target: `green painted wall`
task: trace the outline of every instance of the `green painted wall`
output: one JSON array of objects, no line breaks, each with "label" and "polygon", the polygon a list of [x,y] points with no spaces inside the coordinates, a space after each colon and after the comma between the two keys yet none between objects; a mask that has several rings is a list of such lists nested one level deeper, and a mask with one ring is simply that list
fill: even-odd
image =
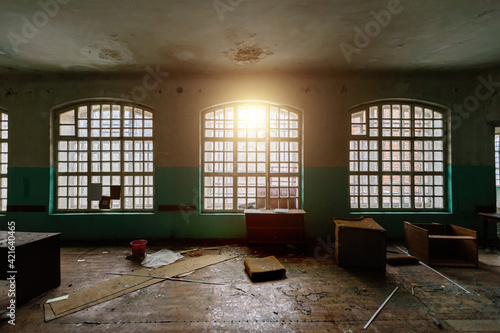
[{"label": "green painted wall", "polygon": [[[102,213],[80,214],[52,214],[48,212],[9,212],[0,218],[3,227],[7,221],[14,220],[19,231],[33,231],[62,232],[62,236],[65,240],[159,238],[246,238],[244,215],[219,215],[201,214],[197,212],[160,212],[156,210],[150,213]],[[475,211],[477,205],[494,205],[495,184],[491,180],[494,175],[494,168],[487,166],[452,166],[453,213],[412,214],[408,213],[368,213],[363,215],[370,215],[386,229],[390,237],[402,237],[402,222],[406,220],[411,222],[426,223],[433,222],[452,223],[479,230],[482,228],[481,219]],[[304,172],[304,208],[307,213],[305,218],[306,234],[308,238],[324,237],[332,233],[332,218],[356,216],[360,214],[350,214],[348,207],[348,169],[341,167],[305,167]],[[160,204],[183,205],[199,205],[199,169],[195,167],[157,167],[155,171],[155,192],[156,208]],[[42,205],[49,207],[50,196],[51,168],[10,167],[9,172],[9,205]]]},{"label": "green painted wall", "polygon": [[[493,206],[495,202],[493,143],[494,127],[500,124],[500,94],[493,92],[486,98],[474,96],[485,80],[500,82],[500,77],[493,71],[455,72],[399,72],[293,73],[218,74],[172,73],[160,82],[158,87],[139,100],[155,110],[155,205],[198,205],[199,167],[200,110],[220,103],[243,100],[261,100],[290,105],[303,110],[303,206],[306,211],[306,236],[313,239],[331,234],[333,217],[359,216],[348,211],[348,163],[349,109],[358,104],[381,99],[401,98],[439,104],[449,111],[450,180],[452,197],[450,212],[433,214],[369,213],[387,230],[390,237],[402,237],[402,221],[452,223],[482,231],[482,223],[475,206]],[[32,74],[0,76],[0,106],[9,113],[9,205],[37,205],[50,206],[52,161],[51,146],[51,119],[55,107],[78,100],[103,97],[121,99],[144,82],[145,73],[130,74]],[[58,231],[63,233],[63,238],[71,240],[157,238],[245,238],[246,232],[244,215],[201,215],[197,212],[155,212],[144,214],[110,214],[102,213],[80,214],[52,214],[48,210],[42,213],[14,212],[0,215],[0,229],[5,229],[7,220],[15,220],[19,231]],[[490,235],[494,235],[492,224]]]}]

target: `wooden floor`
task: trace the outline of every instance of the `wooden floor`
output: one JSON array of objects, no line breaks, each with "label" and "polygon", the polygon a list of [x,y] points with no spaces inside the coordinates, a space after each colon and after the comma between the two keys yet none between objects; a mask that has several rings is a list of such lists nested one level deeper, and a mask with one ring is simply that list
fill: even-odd
[{"label": "wooden floor", "polygon": [[[129,247],[64,246],[61,250],[62,282],[60,287],[50,291],[17,309],[15,327],[4,321],[0,322],[0,332],[168,332],[172,331],[193,332],[209,331],[218,332],[359,332],[396,286],[400,287],[366,331],[377,332],[500,331],[500,273],[482,264],[479,269],[441,268],[440,272],[469,291],[469,295],[452,283],[422,265],[402,266],[387,266],[386,273],[368,270],[340,268],[334,264],[331,255],[319,245],[306,247],[277,245],[273,246],[230,246],[219,249],[190,252],[206,255],[224,252],[239,254],[238,258],[200,269],[189,276],[190,279],[223,282],[223,286],[171,281],[163,282],[46,323],[44,322],[43,305],[47,299],[71,293],[115,277],[105,272],[130,272],[141,267],[140,263],[124,259],[130,251]],[[287,269],[287,279],[272,282],[252,283],[244,270],[243,259],[261,257],[274,254]],[[498,265],[500,256],[497,249],[486,254],[484,250],[480,254],[488,257],[489,265]],[[189,248],[181,245],[162,246],[148,246],[148,254],[163,248],[176,250]],[[7,301],[5,282],[0,297],[3,310]]]}]

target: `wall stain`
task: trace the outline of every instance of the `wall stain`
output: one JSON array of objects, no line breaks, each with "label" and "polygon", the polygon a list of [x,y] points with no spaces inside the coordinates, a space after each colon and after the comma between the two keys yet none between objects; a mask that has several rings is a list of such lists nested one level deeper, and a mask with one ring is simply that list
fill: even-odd
[{"label": "wall stain", "polygon": [[93,44],[85,46],[82,50],[82,54],[89,58],[93,62],[97,64],[124,64],[133,62],[134,58],[132,53],[129,48],[128,44],[122,41],[112,40],[106,39],[104,40],[100,40]]},{"label": "wall stain", "polygon": [[224,52],[227,57],[231,60],[237,65],[246,65],[257,62],[274,53],[268,48],[262,48],[256,45],[247,46],[234,49]]},{"label": "wall stain", "polygon": [[16,92],[11,88],[10,88],[6,91],[5,96],[6,97],[8,97],[13,96],[19,94]]}]

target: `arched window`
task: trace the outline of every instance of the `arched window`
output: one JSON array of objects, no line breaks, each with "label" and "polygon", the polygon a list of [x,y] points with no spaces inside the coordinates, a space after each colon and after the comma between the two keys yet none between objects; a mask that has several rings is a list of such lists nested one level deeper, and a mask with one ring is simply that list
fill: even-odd
[{"label": "arched window", "polygon": [[349,175],[350,195],[350,209],[355,210],[394,210],[417,211],[435,210],[440,211],[447,210],[447,171],[448,159],[446,139],[446,117],[443,109],[429,104],[394,100],[370,103],[351,109],[351,123]]},{"label": "arched window", "polygon": [[201,152],[202,178],[202,207],[204,212],[241,212],[245,209],[300,209],[301,204],[302,128],[302,115],[299,111],[290,107],[271,103],[250,101],[230,103],[216,106],[202,111]]},{"label": "arched window", "polygon": [[153,210],[153,186],[154,182],[153,149],[153,124],[154,112],[146,106],[127,102],[111,100],[93,100],[73,104],[56,110],[54,122],[54,154],[56,173],[55,181],[56,197],[56,211],[62,212],[79,211],[99,211],[103,210],[120,211],[146,211]]},{"label": "arched window", "polygon": [[7,177],[8,167],[8,115],[6,110],[0,108],[1,120],[0,118],[1,124],[0,132],[1,130],[0,141],[0,211],[5,212],[7,209],[7,191],[8,193],[7,185],[8,181]]}]

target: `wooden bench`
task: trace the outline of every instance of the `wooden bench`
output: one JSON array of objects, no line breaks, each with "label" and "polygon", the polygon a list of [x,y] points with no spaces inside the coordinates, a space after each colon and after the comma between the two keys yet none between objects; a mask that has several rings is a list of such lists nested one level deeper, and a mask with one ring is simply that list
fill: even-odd
[{"label": "wooden bench", "polygon": [[431,266],[477,267],[478,267],[478,261],[477,238],[476,231],[453,225],[445,225],[436,223],[424,224],[414,224],[404,221],[404,230],[406,246],[410,254],[416,257],[421,261]]}]

